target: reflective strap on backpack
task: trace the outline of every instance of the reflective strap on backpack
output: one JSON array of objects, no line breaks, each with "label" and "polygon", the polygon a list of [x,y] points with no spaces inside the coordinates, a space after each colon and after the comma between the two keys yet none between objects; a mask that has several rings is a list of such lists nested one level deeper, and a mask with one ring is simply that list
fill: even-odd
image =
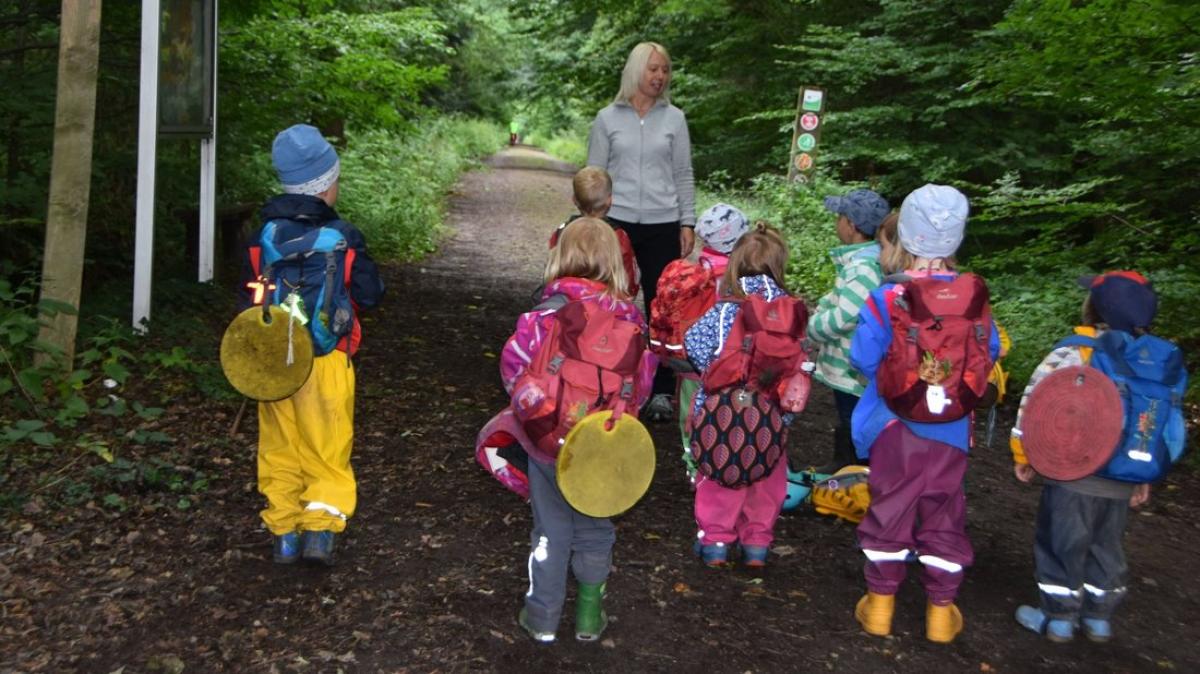
[{"label": "reflective strap on backpack", "polygon": [[332,326],[334,319],[331,310],[334,284],[337,267],[336,258],[334,253],[331,251],[325,253],[326,261],[326,274],[323,306],[322,310]]}]

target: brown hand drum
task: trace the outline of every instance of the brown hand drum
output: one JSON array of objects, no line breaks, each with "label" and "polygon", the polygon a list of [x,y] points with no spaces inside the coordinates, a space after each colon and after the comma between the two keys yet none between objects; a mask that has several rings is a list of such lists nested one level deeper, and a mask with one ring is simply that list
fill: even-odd
[{"label": "brown hand drum", "polygon": [[[232,320],[225,332],[221,343],[220,358],[224,373],[232,386],[245,396],[263,402],[277,401],[291,396],[306,382],[311,372],[313,361],[312,341],[307,328],[298,322],[289,321],[289,314],[279,306],[272,305],[269,309],[269,321],[260,305],[245,310]],[[291,354],[289,363],[289,341]]]},{"label": "brown hand drum", "polygon": [[589,415],[575,425],[568,433],[557,460],[556,474],[560,489],[568,504],[585,515],[599,518],[615,516],[627,510],[637,503],[649,488],[655,469],[655,452],[652,438],[643,424],[630,414],[623,415],[608,429],[608,423],[612,416],[611,411],[600,411]]},{"label": "brown hand drum", "polygon": [[1059,369],[1048,375],[1034,388],[1026,404],[1022,422],[1022,443],[1029,462],[1040,475],[1057,480],[1076,480],[1092,474],[1108,462],[1120,441],[1124,420],[1124,407],[1116,387],[1111,380],[1097,369],[1083,366],[1071,366]]}]

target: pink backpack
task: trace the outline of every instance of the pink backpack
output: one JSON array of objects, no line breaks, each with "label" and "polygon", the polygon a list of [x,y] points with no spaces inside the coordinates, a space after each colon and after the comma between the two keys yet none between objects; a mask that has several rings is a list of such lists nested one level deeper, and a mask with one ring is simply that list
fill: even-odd
[{"label": "pink backpack", "polygon": [[587,298],[566,302],[555,314],[555,319],[544,342],[526,371],[517,378],[512,390],[512,409],[532,444],[551,457],[556,457],[569,430],[587,415],[600,410],[613,410],[614,419],[625,413],[636,414],[634,391],[638,369],[647,343],[642,325],[622,319],[599,299]]}]

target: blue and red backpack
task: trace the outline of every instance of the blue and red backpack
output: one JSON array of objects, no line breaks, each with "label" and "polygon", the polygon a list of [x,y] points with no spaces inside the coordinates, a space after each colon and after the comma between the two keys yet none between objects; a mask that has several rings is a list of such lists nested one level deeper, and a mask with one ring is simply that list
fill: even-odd
[{"label": "blue and red backpack", "polygon": [[254,297],[254,302],[282,305],[293,291],[299,294],[310,319],[307,326],[312,338],[314,355],[324,355],[338,348],[352,355],[357,349],[361,333],[356,317],[356,310],[349,292],[351,270],[355,254],[340,231],[331,226],[311,227],[291,220],[281,219],[268,221],[262,229],[257,242],[249,248],[250,264],[264,291]]},{"label": "blue and red backpack", "polygon": [[1074,335],[1059,342],[1055,348],[1066,346],[1092,348],[1088,365],[1101,371],[1114,382],[1122,399],[1124,410],[1124,424],[1121,438],[1111,459],[1096,475],[1124,482],[1147,483],[1159,480],[1182,455],[1186,444],[1186,430],[1182,405],[1188,379],[1181,350],[1173,342],[1148,334],[1134,336],[1120,330],[1109,330],[1096,337]]}]

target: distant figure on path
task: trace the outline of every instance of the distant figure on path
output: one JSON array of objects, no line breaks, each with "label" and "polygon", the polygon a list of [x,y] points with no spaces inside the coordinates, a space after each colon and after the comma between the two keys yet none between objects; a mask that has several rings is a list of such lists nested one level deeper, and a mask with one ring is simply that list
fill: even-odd
[{"label": "distant figure on path", "polygon": [[[656,294],[658,279],[665,266],[674,259],[689,256],[694,244],[695,207],[689,131],[684,113],[670,103],[671,61],[666,49],[657,43],[643,41],[632,49],[625,64],[618,92],[613,102],[597,114],[589,135],[587,165],[605,169],[613,178],[613,202],[608,219],[610,223],[625,230],[630,238],[641,273],[646,315]],[[673,417],[672,397],[675,386],[673,373],[661,366],[655,378],[654,395],[642,416],[651,420],[666,421]]]}]

